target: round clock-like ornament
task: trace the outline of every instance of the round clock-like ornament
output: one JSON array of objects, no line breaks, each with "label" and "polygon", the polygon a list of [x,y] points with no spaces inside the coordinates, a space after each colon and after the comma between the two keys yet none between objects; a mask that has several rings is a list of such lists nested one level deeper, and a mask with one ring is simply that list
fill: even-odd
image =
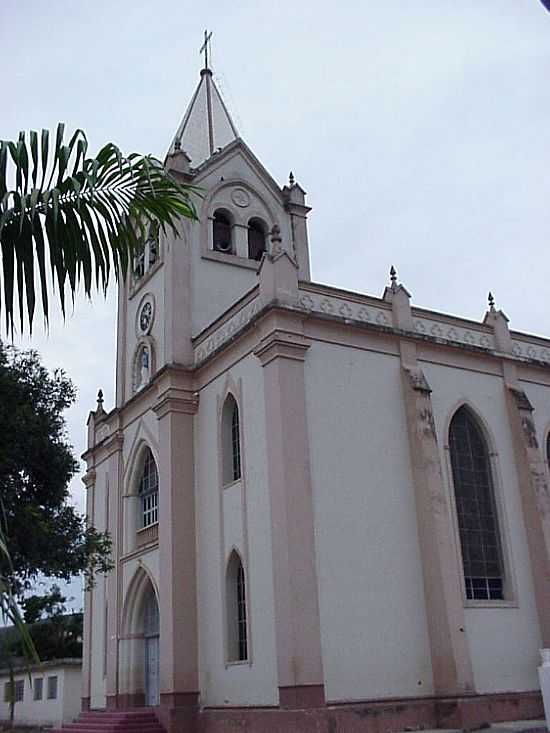
[{"label": "round clock-like ornament", "polygon": [[138,317],[138,326],[140,334],[146,334],[149,332],[152,325],[154,312],[153,309],[153,305],[152,301],[148,299],[143,304],[140,309]]}]

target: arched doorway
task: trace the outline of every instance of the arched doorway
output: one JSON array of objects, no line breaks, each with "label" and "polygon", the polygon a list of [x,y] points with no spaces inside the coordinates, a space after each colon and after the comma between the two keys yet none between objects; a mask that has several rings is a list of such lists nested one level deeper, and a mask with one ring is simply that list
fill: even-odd
[{"label": "arched doorway", "polygon": [[159,610],[157,600],[153,588],[150,588],[144,599],[143,620],[144,650],[144,677],[145,705],[150,706],[155,706],[159,704]]},{"label": "arched doorway", "polygon": [[134,707],[159,705],[159,689],[160,685],[159,658],[160,625],[158,600],[152,578],[144,567],[138,567],[127,591],[123,612],[122,625],[119,647],[119,695],[125,706]]}]

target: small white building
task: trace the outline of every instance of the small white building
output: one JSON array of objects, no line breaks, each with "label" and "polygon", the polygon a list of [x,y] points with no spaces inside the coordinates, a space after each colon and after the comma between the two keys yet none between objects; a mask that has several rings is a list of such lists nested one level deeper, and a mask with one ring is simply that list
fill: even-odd
[{"label": "small white building", "polygon": [[[100,399],[88,422],[87,475],[89,520],[112,535],[114,570],[86,594],[84,625],[83,709],[155,706],[169,731],[180,731],[198,715],[202,733],[231,731],[240,726],[248,731],[339,730],[401,730],[422,727],[474,727],[489,721],[541,716],[542,708],[537,673],[539,647],[550,646],[550,498],[547,479],[550,450],[550,340],[510,330],[507,317],[490,302],[475,321],[417,307],[393,270],[377,296],[341,290],[311,280],[305,193],[292,176],[280,187],[238,135],[207,67],[165,161],[173,175],[202,189],[198,221],[180,221],[177,235],[151,236],[119,293],[116,406],[107,413]],[[350,244],[344,231],[333,256]]]},{"label": "small white building", "polygon": [[[82,678],[82,660],[69,658],[43,662],[38,665],[32,665],[29,669],[21,665],[14,670],[15,709],[14,722],[20,725],[57,726],[70,722],[79,715]],[[0,725],[10,721],[10,692],[11,686],[9,669],[0,669]]]}]

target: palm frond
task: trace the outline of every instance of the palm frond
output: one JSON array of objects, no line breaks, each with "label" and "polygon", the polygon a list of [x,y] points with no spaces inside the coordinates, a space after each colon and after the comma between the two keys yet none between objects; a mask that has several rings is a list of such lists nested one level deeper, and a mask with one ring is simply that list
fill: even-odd
[{"label": "palm frond", "polygon": [[124,276],[151,223],[156,222],[164,233],[167,228],[175,230],[179,217],[197,219],[192,197],[199,189],[176,181],[156,158],[134,154],[124,157],[116,145],[110,143],[104,146],[95,157],[87,157],[88,144],[84,131],[77,130],[66,145],[64,141],[64,125],[60,122],[53,145],[47,130],[29,132],[28,142],[23,131],[17,141],[0,141],[0,314],[3,308],[6,330],[13,332],[16,308],[15,297],[16,292],[20,325],[23,332],[25,308],[31,331],[39,290],[44,317],[47,323],[49,311],[47,272],[49,266],[63,314],[65,310],[64,293],[68,282],[73,299],[78,286],[83,283],[86,295],[90,295],[93,284],[105,292],[111,276]]},{"label": "palm frond", "polygon": [[[39,662],[39,658],[31,636],[21,614],[15,598],[12,593],[10,588],[4,577],[0,576],[0,619],[4,624],[11,623],[16,629],[18,633],[27,664],[35,663]],[[11,560],[5,535],[0,524],[0,566],[3,565],[11,566]]]}]

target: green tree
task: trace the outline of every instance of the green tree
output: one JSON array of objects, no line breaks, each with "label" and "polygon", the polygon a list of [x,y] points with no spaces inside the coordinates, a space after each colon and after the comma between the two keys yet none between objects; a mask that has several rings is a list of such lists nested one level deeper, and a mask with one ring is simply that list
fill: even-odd
[{"label": "green tree", "polygon": [[179,217],[197,218],[192,194],[196,189],[177,180],[168,173],[160,161],[152,157],[135,154],[125,157],[113,143],[106,144],[95,157],[87,157],[88,147],[85,133],[78,129],[68,143],[64,143],[64,125],[59,123],[53,147],[48,130],[30,132],[28,142],[23,131],[17,141],[0,141],[0,312],[3,308],[7,330],[13,331],[15,310],[17,301],[20,327],[23,331],[25,311],[32,331],[38,289],[45,319],[48,320],[49,304],[47,270],[51,272],[63,313],[65,309],[65,288],[67,284],[73,298],[81,283],[89,297],[94,285],[105,291],[112,272],[115,277],[124,276],[143,243],[150,225],[158,225],[163,232],[168,228],[175,230]]},{"label": "green tree", "polygon": [[88,584],[92,582],[94,574],[108,571],[111,566],[109,536],[88,525],[70,502],[69,483],[78,467],[67,439],[64,412],[75,400],[75,387],[61,369],[49,374],[34,351],[21,351],[0,342],[0,495],[4,529],[10,554],[0,557],[0,577],[7,591],[21,600],[42,576],[67,580],[82,572]]},{"label": "green tree", "polygon": [[[21,603],[24,613],[24,619],[38,654],[42,661],[65,658],[82,658],[83,613],[69,613],[66,605],[67,599],[61,592],[59,586],[54,584],[48,593],[44,595],[32,595],[25,598]],[[15,656],[24,656],[24,650],[21,640],[18,640]]]}]

